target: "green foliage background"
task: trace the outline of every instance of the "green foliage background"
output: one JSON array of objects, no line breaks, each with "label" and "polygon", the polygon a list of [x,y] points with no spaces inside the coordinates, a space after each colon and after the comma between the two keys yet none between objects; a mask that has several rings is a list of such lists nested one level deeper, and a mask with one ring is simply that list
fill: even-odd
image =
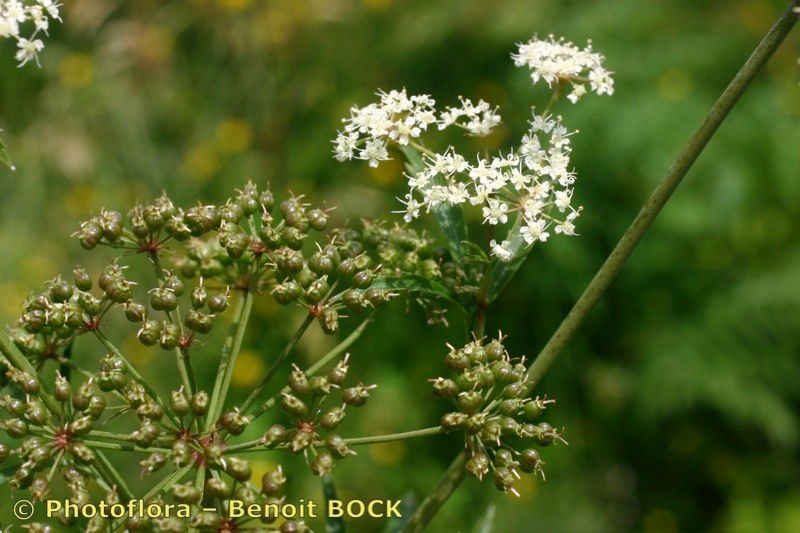
[{"label": "green foliage background", "polygon": [[[11,321],[28,291],[79,262],[100,265],[102,253],[86,255],[68,235],[101,206],[124,209],[165,189],[184,206],[197,198],[217,201],[250,176],[339,205],[339,219],[386,215],[403,185],[399,160],[378,169],[332,161],[330,140],[351,103],[367,103],[376,89],[406,87],[451,104],[458,96],[481,97],[500,105],[506,124],[485,149],[511,142],[524,130],[528,107],[544,96],[508,58],[514,44],[536,33],[562,35],[580,44],[590,37],[616,73],[617,91],[613,98],[588,96],[578,106],[562,105],[568,127],[582,130],[574,139],[574,162],[579,174],[577,201],[586,207],[577,239],[556,239],[535,252],[488,320],[488,330],[508,333],[511,353],[536,355],[713,101],[784,5],[779,0],[329,0],[192,0],[158,1],[65,0],[64,24],[53,29],[39,68],[16,69],[11,42],[0,45],[0,125],[17,171],[0,170],[0,318]],[[470,531],[492,502],[496,504],[495,531],[800,531],[800,367],[797,328],[800,311],[800,160],[798,39],[794,34],[735,109],[599,307],[540,388],[560,401],[549,413],[553,425],[565,426],[570,446],[545,450],[548,482],[523,484],[519,501],[469,479],[433,524],[432,531]],[[395,304],[353,349],[353,373],[381,385],[370,405],[341,432],[349,436],[406,430],[436,424],[445,406],[429,397],[426,379],[441,373],[444,341],[461,335],[460,329],[427,328],[420,314]],[[419,494],[431,488],[459,445],[457,438],[438,437],[361,449],[360,459],[343,462],[334,475],[339,495],[358,498],[399,497],[409,489]],[[262,302],[235,381],[241,396],[299,319]],[[151,349],[136,352],[159,388],[173,360]],[[304,473],[291,481],[294,497],[321,498],[320,483]],[[314,333],[303,341],[299,357],[311,361],[335,341]],[[355,531],[379,529],[378,520],[349,525]],[[263,456],[255,470],[267,468],[274,456]],[[0,521],[8,520],[9,506],[0,505]]]}]

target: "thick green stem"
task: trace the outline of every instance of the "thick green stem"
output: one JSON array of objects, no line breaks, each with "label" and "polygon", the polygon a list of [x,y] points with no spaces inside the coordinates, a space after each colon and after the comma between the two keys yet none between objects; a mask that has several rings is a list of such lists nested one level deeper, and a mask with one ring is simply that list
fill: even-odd
[{"label": "thick green stem", "polygon": [[421,532],[438,512],[451,495],[460,485],[466,475],[465,465],[467,461],[467,453],[463,451],[456,456],[456,457],[444,474],[433,491],[429,494],[416,510],[412,516],[401,531],[405,532]]},{"label": "thick green stem", "polygon": [[208,431],[216,422],[222,411],[230,384],[235,364],[239,354],[252,308],[254,293],[250,286],[242,298],[239,298],[233,321],[230,327],[230,332],[224,345],[211,398],[204,430]]},{"label": "thick green stem", "polygon": [[241,411],[245,413],[269,383],[281,366],[291,353],[295,346],[314,319],[314,315],[308,314],[293,336],[288,342],[281,353],[271,366],[264,377],[260,382],[253,390],[241,407]]},{"label": "thick green stem", "polygon": [[399,433],[343,439],[349,445],[358,445],[373,444],[398,441],[427,436],[444,434],[441,425],[433,427]]},{"label": "thick green stem", "polygon": [[[586,316],[608,288],[640,240],[726,117],[758,73],[768,61],[796,23],[799,16],[792,10],[798,5],[798,0],[794,0],[771,28],[710,110],[708,114],[646,202],[639,213],[584,292],[529,369],[529,380],[535,385],[550,367],[558,355],[582,324]],[[464,466],[467,459],[467,451],[461,451],[433,491],[422,503],[402,531],[407,532],[422,531],[464,479],[465,475]]]},{"label": "thick green stem", "polygon": [[772,27],[724,91],[647,200],[636,217],[561,324],[529,368],[529,378],[534,385],[539,381],[583,323],[586,317],[612,283],[639,242],[729,113],[753,80],[774,53],[796,23],[799,16],[792,9],[799,4],[794,0]]},{"label": "thick green stem", "polygon": [[[351,334],[305,371],[306,375],[309,377],[315,376],[317,372],[336,359],[348,349],[363,333],[369,325],[373,322],[378,309],[374,309],[370,314]],[[291,391],[287,385],[279,393],[268,400],[257,409],[254,413],[254,419],[260,416],[276,404],[282,393]]]}]

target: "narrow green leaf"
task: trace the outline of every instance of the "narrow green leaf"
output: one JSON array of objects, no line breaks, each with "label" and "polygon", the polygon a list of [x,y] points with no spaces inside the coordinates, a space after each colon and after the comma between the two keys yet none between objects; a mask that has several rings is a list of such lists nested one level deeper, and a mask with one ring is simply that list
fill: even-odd
[{"label": "narrow green leaf", "polygon": [[[334,484],[328,475],[322,476],[323,492],[326,508],[328,508],[328,503],[329,501],[338,499]],[[326,533],[345,533],[345,528],[343,519],[340,517],[331,517],[326,514],[325,525]]]},{"label": "narrow green leaf", "polygon": [[399,507],[399,511],[402,517],[393,517],[388,520],[384,529],[384,533],[398,533],[404,528],[413,514],[417,507],[417,499],[414,492],[409,491],[403,497]]},{"label": "narrow green leaf", "polygon": [[513,226],[509,231],[510,239],[511,242],[510,247],[512,254],[511,260],[507,262],[497,262],[492,270],[491,284],[488,295],[489,302],[494,301],[499,295],[525,260],[532,247],[528,245],[521,236],[520,231],[522,217],[518,215]]},{"label": "narrow green leaf", "polygon": [[459,302],[455,300],[451,292],[443,285],[435,281],[417,275],[405,274],[400,277],[383,276],[375,278],[372,283],[371,287],[396,291],[419,291],[428,295],[443,299],[457,306],[463,311],[465,311]]},{"label": "narrow green leaf", "polygon": [[[433,215],[447,239],[449,248],[454,257],[459,258],[463,255],[462,243],[468,240],[468,234],[463,212],[461,207],[442,204],[432,209]],[[406,167],[408,172],[415,175],[424,169],[424,162],[419,152],[411,146],[401,146],[401,150],[406,157],[407,161]],[[437,177],[433,182],[439,185],[443,185],[444,181],[441,177]]]},{"label": "narrow green leaf", "polygon": [[472,262],[473,263],[485,264],[491,262],[491,260],[484,250],[476,244],[469,241],[462,241],[462,249],[464,253],[462,260],[468,263]]}]

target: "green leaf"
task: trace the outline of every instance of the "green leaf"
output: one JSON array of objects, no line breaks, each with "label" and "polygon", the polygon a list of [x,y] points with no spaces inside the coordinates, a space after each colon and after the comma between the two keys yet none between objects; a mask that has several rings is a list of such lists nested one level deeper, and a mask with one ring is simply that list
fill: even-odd
[{"label": "green leaf", "polygon": [[[459,206],[454,206],[443,204],[432,209],[433,215],[447,239],[449,248],[454,257],[458,258],[462,257],[463,251],[462,243],[468,240],[468,234],[463,212]],[[406,167],[409,173],[415,175],[424,169],[424,162],[419,152],[411,146],[401,146],[400,148],[406,157],[407,161]],[[437,177],[433,182],[439,185],[443,185],[444,181],[441,177]]]},{"label": "green leaf", "polygon": [[14,170],[14,166],[12,162],[8,153],[6,145],[2,138],[0,136],[0,164],[4,165],[10,169]]},{"label": "green leaf", "polygon": [[433,280],[428,279],[418,275],[409,274],[405,274],[400,277],[382,276],[375,278],[372,283],[371,287],[396,291],[418,291],[439,298],[443,299],[457,306],[463,311],[466,312],[459,302],[455,300],[451,292],[443,285]]},{"label": "green leaf", "polygon": [[[331,517],[326,515],[325,524],[325,529],[327,533],[345,533],[345,528],[343,519],[340,517]],[[334,485],[329,476],[326,475],[322,477],[323,491],[325,502],[325,507],[328,508],[328,503],[329,501],[338,499]]]},{"label": "green leaf", "polygon": [[402,499],[399,509],[401,517],[393,517],[388,520],[383,533],[397,533],[401,531],[408,522],[415,511],[417,506],[417,500],[416,496],[413,492],[409,491]]},{"label": "green leaf", "polygon": [[484,250],[476,244],[469,241],[462,241],[462,249],[464,252],[462,259],[466,262],[470,262],[483,264],[490,263],[491,260]]},{"label": "green leaf", "polygon": [[520,233],[522,217],[518,215],[514,224],[508,233],[511,237],[511,242],[510,247],[512,254],[511,260],[507,262],[497,262],[493,268],[491,274],[491,285],[488,294],[488,301],[491,302],[496,299],[508,283],[525,260],[532,247],[525,242]]},{"label": "green leaf", "polygon": [[494,520],[496,512],[496,505],[493,503],[488,506],[486,511],[481,519],[476,525],[474,529],[474,533],[491,533],[494,528]]}]

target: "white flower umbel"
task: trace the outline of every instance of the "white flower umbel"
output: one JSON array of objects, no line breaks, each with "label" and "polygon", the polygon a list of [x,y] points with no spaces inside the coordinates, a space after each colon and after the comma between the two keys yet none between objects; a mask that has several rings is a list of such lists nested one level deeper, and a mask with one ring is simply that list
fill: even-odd
[{"label": "white flower umbel", "polygon": [[614,93],[614,84],[611,72],[603,67],[604,58],[602,54],[593,51],[591,41],[583,49],[564,39],[555,39],[552,35],[545,39],[533,38],[527,42],[519,44],[517,53],[511,55],[517,67],[529,67],[533,84],[543,81],[550,87],[556,86],[559,91],[568,83],[571,87],[571,93],[566,97],[575,104],[587,91],[587,85],[590,90],[600,95]]},{"label": "white flower umbel", "polygon": [[441,206],[460,206],[477,210],[484,224],[491,228],[489,251],[498,261],[507,262],[521,258],[535,243],[547,241],[553,235],[575,235],[575,222],[583,208],[573,206],[573,185],[577,176],[570,166],[572,134],[551,111],[562,96],[575,103],[589,91],[611,95],[615,89],[611,73],[603,67],[604,56],[592,50],[591,43],[582,49],[567,41],[550,36],[545,40],[534,38],[520,45],[512,57],[516,65],[530,67],[533,83],[544,81],[552,91],[552,97],[543,111],[533,114],[528,130],[514,149],[492,156],[480,155],[467,158],[451,146],[439,153],[430,150],[420,138],[434,122],[440,131],[455,125],[473,136],[488,136],[501,121],[497,108],[482,100],[476,102],[459,96],[460,105],[436,111],[434,100],[427,95],[410,96],[404,91],[379,92],[380,101],[361,108],[354,106],[334,142],[334,153],[337,160],[363,159],[373,167],[389,157],[388,146],[409,146],[421,154],[421,164],[415,157],[414,171],[406,175],[409,190],[402,198],[404,221],[409,222]]},{"label": "white flower umbel", "polygon": [[[480,207],[484,225],[501,226],[510,222],[513,214],[519,217],[516,225],[518,236],[528,245],[546,241],[552,231],[558,234],[575,235],[574,222],[582,208],[572,206],[574,174],[570,167],[570,132],[562,125],[560,117],[538,115],[534,113],[529,129],[516,149],[507,155],[499,154],[489,159],[477,158],[474,163],[468,161],[451,147],[443,154],[424,155],[425,168],[420,172],[407,176],[410,190],[403,202],[407,208],[403,211],[406,222],[417,218],[423,210],[428,211],[440,205],[455,205],[468,204]],[[490,246],[490,252],[500,260],[507,261],[512,258],[510,240],[498,244],[495,240]]]},{"label": "white flower umbel", "polygon": [[44,42],[38,37],[42,34],[47,35],[51,21],[60,21],[59,4],[54,0],[0,0],[0,38],[14,39],[18,45],[15,57],[20,67],[31,61],[38,61],[38,53],[44,49]]},{"label": "white flower umbel", "polygon": [[379,162],[388,159],[387,144],[394,142],[402,146],[408,145],[411,140],[420,136],[436,119],[434,111],[435,101],[428,95],[408,95],[404,89],[400,91],[379,92],[380,101],[364,107],[352,107],[350,118],[343,120],[344,128],[334,141],[334,153],[336,159],[342,161],[355,158],[369,161],[370,167],[377,167]]}]

